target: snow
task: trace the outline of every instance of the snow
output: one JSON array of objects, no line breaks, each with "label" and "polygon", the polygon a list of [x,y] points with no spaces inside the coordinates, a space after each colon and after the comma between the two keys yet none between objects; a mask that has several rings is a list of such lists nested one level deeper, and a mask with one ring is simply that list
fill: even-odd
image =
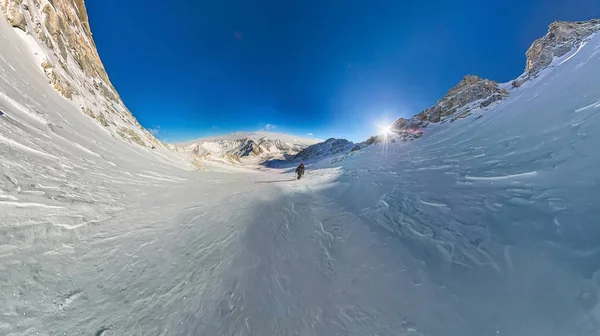
[{"label": "snow", "polygon": [[560,62],[559,65],[561,65],[567,62],[577,55],[583,48],[587,43],[587,41],[585,41],[581,43],[577,50],[570,55],[565,59]]},{"label": "snow", "polygon": [[272,132],[256,131],[258,132],[236,132],[224,135],[207,137],[179,144],[181,146],[188,146],[200,142],[212,142],[227,141],[229,142],[237,140],[242,140],[248,138],[259,140],[264,138],[272,140],[279,140],[285,143],[295,144],[307,146],[321,142],[318,139],[304,138],[292,135]]},{"label": "snow", "polygon": [[[0,75],[0,207],[0,335],[298,335],[478,335],[579,336],[596,334],[600,323],[600,231],[598,223],[600,116],[598,112],[600,59],[590,56],[600,45],[600,37],[594,37],[571,59],[511,92],[510,98],[485,110],[481,119],[476,115],[442,125],[431,125],[421,140],[372,146],[355,152],[311,162],[302,181],[294,180],[293,167],[254,171],[201,160],[202,170],[195,170],[186,156],[160,147],[154,150],[118,141],[50,87],[45,76],[8,45],[27,51],[24,42],[4,20],[0,20],[0,69],[15,68]],[[45,121],[30,117],[32,110]]]},{"label": "snow", "polygon": [[317,142],[315,140],[298,138],[292,135],[266,132],[237,132],[228,135],[198,139],[197,141],[176,145],[174,149],[200,158],[204,161],[208,161],[221,164],[235,165],[253,169],[257,169],[266,161],[278,159],[283,160],[288,157],[296,155],[305,148]]}]

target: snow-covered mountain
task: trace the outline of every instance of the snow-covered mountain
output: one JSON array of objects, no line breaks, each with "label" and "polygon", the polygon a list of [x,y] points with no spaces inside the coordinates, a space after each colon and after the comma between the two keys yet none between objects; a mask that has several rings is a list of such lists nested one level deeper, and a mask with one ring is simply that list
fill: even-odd
[{"label": "snow-covered mountain", "polygon": [[268,132],[237,132],[225,135],[203,138],[193,141],[173,146],[173,149],[191,154],[204,160],[222,162],[245,164],[259,164],[269,160],[283,160],[292,158],[306,148],[319,142],[319,140],[303,138],[285,134]]},{"label": "snow-covered mountain", "polygon": [[92,37],[86,9],[83,0],[2,0],[0,4],[0,8],[10,25],[18,29],[20,34],[27,44],[26,49],[17,51],[33,56],[32,60],[35,64],[31,69],[43,73],[51,85],[63,96],[80,109],[80,113],[92,119],[114,137],[131,143],[150,148],[162,145],[153,135],[142,127],[123,103],[119,95],[111,83],[98,54]]},{"label": "snow-covered mountain", "polygon": [[[598,226],[600,114],[600,34],[586,35],[597,23],[564,25],[540,43],[553,59],[515,85],[497,85],[510,94],[451,123],[453,115],[440,113],[440,122],[430,122],[421,141],[398,141],[384,148],[370,146],[333,160],[312,163],[301,181],[293,179],[293,167],[255,172],[232,168],[227,174],[194,170],[188,155],[161,147],[149,148],[151,138],[119,109],[88,116],[77,102],[92,106],[109,99],[95,89],[79,90],[92,80],[79,73],[79,64],[56,70],[64,78],[53,82],[40,68],[40,52],[60,52],[60,41],[66,44],[67,62],[73,63],[80,38],[68,39],[69,30],[86,29],[68,12],[83,15],[82,1],[52,1],[49,8],[38,1],[3,1],[3,10],[16,30],[0,18],[0,307],[0,335],[22,336],[39,335],[308,335],[453,336],[476,335],[580,336],[597,335],[600,322],[600,233]],[[40,47],[22,31],[38,8],[57,9],[60,31]],[[469,96],[470,85],[482,85],[476,91],[494,94],[500,92],[479,80],[469,80],[456,94]],[[145,146],[124,142],[119,127],[131,127]],[[447,98],[442,107],[463,112],[463,97]],[[312,156],[337,147],[316,146]],[[68,97],[67,80],[74,94]],[[237,141],[238,135],[222,141]]]},{"label": "snow-covered mountain", "polygon": [[[600,30],[600,19],[581,22],[570,22],[558,21],[551,24],[547,34],[533,43],[526,53],[527,58],[524,74],[510,83],[501,83],[471,75],[466,76],[432,107],[428,108],[409,119],[399,118],[390,127],[394,134],[392,136],[402,141],[413,140],[422,136],[426,127],[431,124],[450,122],[466,117],[474,113],[484,112],[490,109],[491,105],[506,99],[514,89],[518,88],[526,82],[535,79],[541,70],[554,66],[557,59],[576,54],[578,49],[584,46],[592,35]],[[378,135],[356,146],[355,149],[359,149],[374,143],[379,143],[383,141],[383,136]]]},{"label": "snow-covered mountain", "polygon": [[313,160],[325,157],[342,153],[350,151],[353,147],[354,143],[344,139],[340,139],[330,138],[324,142],[318,143],[310,146],[303,150],[292,158],[295,160]]}]

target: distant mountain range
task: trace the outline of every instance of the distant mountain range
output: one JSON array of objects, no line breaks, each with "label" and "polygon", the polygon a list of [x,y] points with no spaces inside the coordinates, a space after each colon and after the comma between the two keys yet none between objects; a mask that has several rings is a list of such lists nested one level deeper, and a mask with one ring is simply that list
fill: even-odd
[{"label": "distant mountain range", "polygon": [[249,165],[257,165],[269,160],[287,160],[293,158],[307,148],[320,142],[320,140],[299,137],[286,134],[267,132],[238,132],[220,136],[214,136],[169,146],[174,150],[187,153],[198,159],[236,164]]}]

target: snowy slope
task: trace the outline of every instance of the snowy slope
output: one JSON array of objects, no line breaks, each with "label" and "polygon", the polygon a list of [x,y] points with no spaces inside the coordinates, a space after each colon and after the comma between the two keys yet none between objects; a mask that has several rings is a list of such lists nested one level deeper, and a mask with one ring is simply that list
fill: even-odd
[{"label": "snowy slope", "polygon": [[[391,134],[386,135],[401,141],[411,141],[419,138],[426,132],[425,128],[431,124],[452,122],[469,116],[475,113],[491,109],[496,104],[509,96],[509,89],[519,87],[528,81],[534,80],[539,76],[540,70],[559,65],[555,60],[560,58],[562,62],[566,62],[586,45],[590,37],[600,30],[600,20],[596,19],[582,22],[572,22],[556,21],[549,26],[548,33],[543,37],[535,41],[526,53],[527,59],[524,73],[512,82],[508,83],[501,83],[471,75],[466,76],[443,97],[436,102],[433,106],[422,111],[409,119],[400,118],[390,125]],[[356,150],[360,149],[383,140],[383,135],[376,135],[357,145]]]},{"label": "snowy slope", "polygon": [[309,165],[304,179],[296,182],[288,169],[259,172],[229,169],[227,174],[195,170],[187,154],[126,143],[52,88],[22,34],[0,19],[0,285],[0,336],[50,335],[402,335],[455,336],[473,335],[584,336],[597,334],[600,323],[600,233],[598,226],[600,115],[600,37],[596,35],[582,47],[568,53],[487,110],[445,125],[431,125],[420,141],[377,145]]},{"label": "snowy slope", "polygon": [[[600,324],[600,237],[598,200],[600,196],[600,156],[597,148],[600,143],[600,76],[600,35],[595,35],[583,48],[569,52],[520,88],[511,91],[510,98],[491,108],[450,124],[433,126],[419,141],[375,146],[341,157],[337,164],[327,160],[308,168],[306,184],[329,185],[323,193],[369,225],[378,235],[390,237],[385,244],[397,252],[384,264],[391,282],[388,295],[397,298],[391,309],[401,312],[418,335],[594,335]],[[385,325],[378,309],[364,317],[366,321],[376,320]]]},{"label": "snowy slope", "polygon": [[119,95],[111,83],[98,54],[92,36],[83,0],[4,0],[0,4],[0,9],[4,16],[15,28],[16,33],[20,35],[25,43],[18,48],[12,44],[7,50],[27,56],[30,63],[28,70],[42,73],[50,84],[63,96],[79,109],[79,113],[91,119],[103,127],[105,131],[115,138],[130,143],[150,148],[164,145],[140,125],[123,103]]},{"label": "snowy slope", "polygon": [[191,154],[206,161],[235,163],[246,165],[254,165],[262,163],[268,160],[279,159],[285,160],[294,156],[307,147],[319,142],[319,140],[313,139],[307,139],[285,134],[266,132],[237,132],[228,135],[204,138],[182,144],[176,145],[175,149],[179,151]]}]

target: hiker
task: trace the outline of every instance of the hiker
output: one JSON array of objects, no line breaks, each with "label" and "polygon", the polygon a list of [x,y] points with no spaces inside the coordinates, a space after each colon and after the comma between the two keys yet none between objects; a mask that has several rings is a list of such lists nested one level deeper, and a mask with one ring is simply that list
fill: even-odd
[{"label": "hiker", "polygon": [[295,172],[297,173],[297,179],[299,179],[304,175],[305,169],[304,163],[302,163],[297,167]]}]

